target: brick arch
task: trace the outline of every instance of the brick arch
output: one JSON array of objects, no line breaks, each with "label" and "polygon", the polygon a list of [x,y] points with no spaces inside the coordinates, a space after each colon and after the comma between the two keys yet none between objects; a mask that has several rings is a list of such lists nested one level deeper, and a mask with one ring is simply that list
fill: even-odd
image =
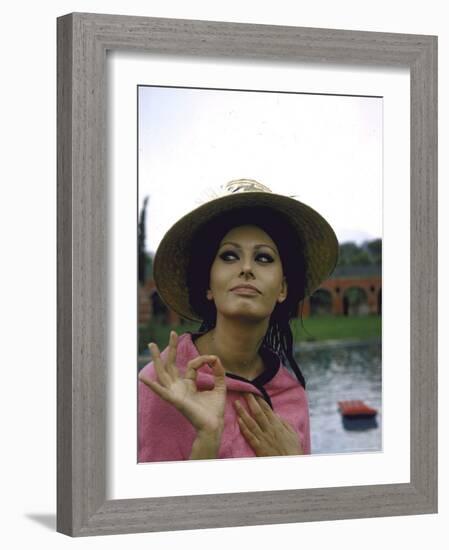
[{"label": "brick arch", "polygon": [[[138,314],[139,324],[145,324],[153,318],[153,303],[152,296],[157,290],[153,279],[147,279],[143,285],[139,285],[138,292]],[[166,322],[173,325],[180,325],[180,316],[169,308],[167,306],[167,313]]]},{"label": "brick arch", "polygon": [[[309,300],[310,306],[310,313],[311,315],[323,313],[331,313],[332,309],[332,303],[333,299],[332,294],[328,289],[323,288],[319,288]],[[318,298],[317,294],[321,294],[325,296],[325,302],[329,302],[324,305],[318,303],[323,301],[321,300],[314,300],[314,298]]]},{"label": "brick arch", "polygon": [[138,285],[138,316],[139,324],[146,324],[152,317],[152,312],[151,295],[154,291],[156,287],[153,279],[147,279],[143,285],[141,284]]},{"label": "brick arch", "polygon": [[[359,285],[353,285],[353,286],[346,288],[343,293],[343,305],[344,315],[350,315],[355,313],[357,314],[362,313],[369,314],[368,303],[368,292],[363,286]],[[354,310],[350,311],[350,308],[355,306],[349,303],[349,292],[353,290],[359,291],[359,295],[363,297],[360,304],[358,304],[357,311],[358,312],[354,312]]]},{"label": "brick arch", "polygon": [[[370,276],[368,277],[350,277],[332,278],[325,281],[319,288],[327,290],[331,293],[332,299],[332,309],[331,313],[334,315],[344,315],[343,299],[345,290],[354,287],[358,287],[365,291],[367,298],[368,314],[376,314],[380,313],[379,308],[379,296],[381,296],[381,276]],[[306,298],[303,303],[302,308],[302,316],[306,317],[310,315],[310,299]],[[298,317],[301,310],[301,304],[298,313]]]}]

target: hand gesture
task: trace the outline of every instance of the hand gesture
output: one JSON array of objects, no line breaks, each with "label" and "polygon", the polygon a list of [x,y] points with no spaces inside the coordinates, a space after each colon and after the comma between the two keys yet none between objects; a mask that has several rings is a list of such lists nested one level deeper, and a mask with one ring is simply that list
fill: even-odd
[{"label": "hand gesture", "polygon": [[[198,433],[217,433],[223,429],[226,392],[225,371],[218,357],[211,355],[202,355],[188,362],[184,377],[179,371],[176,365],[176,360],[178,336],[173,330],[170,335],[167,357],[165,361],[161,358],[158,346],[152,342],[149,346],[153,359],[154,367],[157,377],[157,381],[149,380],[139,373],[139,379],[164,400],[170,403],[184,415],[196,429]],[[215,381],[213,390],[198,391],[196,386],[197,370],[206,363],[212,368]]]},{"label": "hand gesture", "polygon": [[246,411],[239,401],[235,401],[235,405],[238,415],[238,420],[241,433],[252,448],[257,456],[303,455],[303,450],[298,435],[288,422],[283,419],[272,410],[265,400],[258,396],[256,397],[252,394],[245,394],[247,403],[252,416]]}]

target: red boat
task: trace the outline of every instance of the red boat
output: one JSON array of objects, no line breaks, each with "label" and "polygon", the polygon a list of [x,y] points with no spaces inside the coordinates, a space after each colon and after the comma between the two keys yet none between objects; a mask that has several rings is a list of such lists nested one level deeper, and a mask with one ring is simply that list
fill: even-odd
[{"label": "red boat", "polygon": [[338,404],[340,412],[344,418],[368,418],[376,416],[377,410],[366,405],[363,401],[359,400],[351,400],[347,401],[339,401]]}]

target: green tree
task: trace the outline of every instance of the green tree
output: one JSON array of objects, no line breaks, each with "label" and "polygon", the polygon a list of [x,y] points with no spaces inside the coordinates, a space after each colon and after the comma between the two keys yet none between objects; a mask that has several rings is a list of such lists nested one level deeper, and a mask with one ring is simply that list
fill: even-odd
[{"label": "green tree", "polygon": [[340,244],[339,249],[339,257],[338,266],[356,266],[379,265],[381,264],[382,249],[382,243],[381,239],[376,239],[372,241],[366,241],[360,246],[353,242],[348,242]]},{"label": "green tree", "polygon": [[381,264],[382,254],[382,239],[375,239],[375,240],[364,242],[364,246],[367,251],[371,256],[373,263],[377,264]]},{"label": "green tree", "polygon": [[142,285],[151,272],[152,268],[152,260],[150,255],[145,251],[146,229],[146,210],[149,198],[150,197],[145,197],[139,219],[138,228],[138,275],[139,281]]},{"label": "green tree", "polygon": [[359,248],[356,243],[352,242],[341,243],[339,249],[339,258],[338,265],[341,266],[354,265],[354,259],[359,252]]}]

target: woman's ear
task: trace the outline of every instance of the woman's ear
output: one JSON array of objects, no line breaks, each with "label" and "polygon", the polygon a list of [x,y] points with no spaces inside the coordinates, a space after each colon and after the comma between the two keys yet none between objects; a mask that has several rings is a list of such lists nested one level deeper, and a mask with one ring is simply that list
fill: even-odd
[{"label": "woman's ear", "polygon": [[213,295],[211,289],[209,288],[206,293],[206,297],[209,301],[213,300]]},{"label": "woman's ear", "polygon": [[288,291],[288,287],[286,277],[284,276],[282,281],[280,293],[278,297],[278,303],[280,303],[284,302],[287,297]]}]

